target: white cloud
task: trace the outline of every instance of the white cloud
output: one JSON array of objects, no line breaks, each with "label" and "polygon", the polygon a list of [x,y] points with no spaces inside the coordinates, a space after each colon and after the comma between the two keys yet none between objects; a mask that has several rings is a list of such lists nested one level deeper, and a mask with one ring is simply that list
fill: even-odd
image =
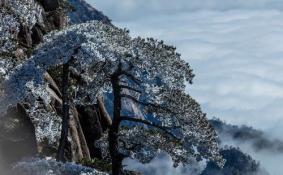
[{"label": "white cloud", "polygon": [[283,4],[282,0],[173,0],[175,1],[169,0],[114,0],[88,0],[90,3],[95,5],[98,9],[102,10],[115,21],[135,20],[138,19],[150,17],[157,14],[174,14],[182,12],[191,12],[201,10],[217,10],[222,11],[234,9],[274,9],[283,10]]},{"label": "white cloud", "polygon": [[270,175],[282,175],[283,169],[282,165],[281,167],[280,165],[280,161],[281,163],[283,159],[283,153],[276,152],[272,152],[272,150],[256,150],[252,144],[253,144],[251,139],[251,141],[244,140],[246,141],[243,142],[232,140],[232,138],[226,137],[226,139],[222,136],[223,145],[232,145],[240,148],[244,153],[248,153],[253,159],[260,162],[260,166],[267,170]]},{"label": "white cloud", "polygon": [[199,174],[205,169],[206,165],[205,161],[200,162],[194,161],[196,160],[191,160],[192,162],[191,164],[187,166],[183,166],[181,165],[176,168],[173,167],[173,163],[172,159],[168,154],[162,153],[152,160],[150,163],[146,164],[139,163],[138,161],[130,159],[127,159],[123,162],[125,166],[126,164],[126,169],[130,170],[134,170],[140,172],[145,175],[195,175]]}]

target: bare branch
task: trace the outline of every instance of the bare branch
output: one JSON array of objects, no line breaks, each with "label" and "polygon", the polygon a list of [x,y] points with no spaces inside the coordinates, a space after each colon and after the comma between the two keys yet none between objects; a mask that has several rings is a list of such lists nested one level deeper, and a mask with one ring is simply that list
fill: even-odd
[{"label": "bare branch", "polygon": [[139,93],[143,93],[141,91],[132,87],[124,85],[120,85],[121,88],[131,90]]},{"label": "bare branch", "polygon": [[[165,129],[177,129],[183,127],[181,126],[177,125],[179,126],[161,126]],[[124,117],[131,118],[140,119],[145,117],[139,116],[121,116]],[[146,120],[145,119],[145,121],[146,121]]]},{"label": "bare branch", "polygon": [[149,106],[155,108],[160,109],[172,114],[176,114],[176,112],[174,112],[171,110],[167,108],[156,104],[145,102],[140,101],[134,97],[130,95],[126,94],[121,94],[122,99],[123,98],[127,98],[135,102],[136,103],[140,104],[144,106]]},{"label": "bare branch", "polygon": [[147,103],[140,101],[134,97],[130,95],[126,94],[121,94],[121,98],[127,98],[139,104],[146,106],[149,105]]}]

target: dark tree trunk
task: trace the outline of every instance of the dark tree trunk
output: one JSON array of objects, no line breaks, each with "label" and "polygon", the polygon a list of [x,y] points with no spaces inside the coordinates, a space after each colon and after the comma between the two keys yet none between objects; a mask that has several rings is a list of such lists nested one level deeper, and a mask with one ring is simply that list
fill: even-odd
[{"label": "dark tree trunk", "polygon": [[111,81],[113,90],[114,100],[113,118],[113,122],[109,131],[109,139],[108,137],[110,154],[112,161],[112,175],[120,175],[122,172],[122,163],[123,157],[121,153],[119,153],[118,135],[119,131],[119,126],[121,114],[121,88],[119,84],[119,74],[121,70],[121,66],[119,66],[118,70],[112,76]]},{"label": "dark tree trunk", "polygon": [[[112,163],[112,175],[118,175],[122,174],[122,165],[123,157],[120,152],[119,154],[118,143],[118,132],[115,131],[115,128],[117,127],[114,127],[109,130],[109,146],[110,152]],[[114,122],[113,125],[115,125]]]},{"label": "dark tree trunk", "polygon": [[69,117],[70,119],[69,112],[70,107],[69,104],[69,98],[68,93],[69,81],[68,83],[69,77],[69,64],[68,62],[63,65],[62,85],[62,103],[63,101],[62,110],[62,123],[61,136],[58,150],[57,157],[57,161],[65,161],[64,153],[65,151],[68,134],[69,122]]}]

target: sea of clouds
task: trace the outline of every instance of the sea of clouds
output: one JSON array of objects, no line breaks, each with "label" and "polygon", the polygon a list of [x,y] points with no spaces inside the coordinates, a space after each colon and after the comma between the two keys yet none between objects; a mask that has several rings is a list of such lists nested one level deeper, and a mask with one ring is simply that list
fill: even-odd
[{"label": "sea of clouds", "polygon": [[[264,131],[270,137],[282,139],[283,113],[283,10],[283,0],[176,0],[106,0],[87,0],[112,19],[115,25],[128,28],[133,36],[154,37],[165,41],[176,46],[178,51],[191,65],[196,75],[193,85],[187,88],[188,92],[201,104],[204,111],[211,117],[215,116],[229,123],[236,124],[245,124]],[[273,154],[269,152],[258,152],[252,149],[248,145],[238,144],[244,151],[249,153],[262,162],[263,166],[273,175],[282,175],[283,169],[278,168],[283,159],[282,154]]]},{"label": "sea of clouds", "polygon": [[147,17],[152,18],[152,17],[156,18],[155,15],[166,14],[176,15],[177,13],[190,12],[194,12],[203,10],[220,11],[225,11],[237,9],[244,10],[271,10],[269,9],[283,10],[283,0],[220,0],[164,0],[122,0],[118,1],[114,0],[106,0],[108,1],[100,0],[86,0],[94,5],[100,10],[101,10],[115,22],[126,21],[135,21]]},{"label": "sea of clouds", "polygon": [[164,0],[123,0],[119,1],[109,0],[106,2],[102,0],[97,0],[92,3],[111,18],[116,25],[130,29],[133,36],[140,35],[144,37],[152,37],[164,40],[168,43],[177,46],[178,50],[183,56],[193,67],[196,77],[193,85],[188,87],[188,92],[202,104],[204,111],[208,113],[208,116],[216,116],[228,122],[236,124],[245,124],[253,126],[260,129],[271,130],[279,135],[281,131],[279,126],[283,124],[283,75],[282,67],[283,65],[283,10],[283,0],[228,0],[224,1],[220,0],[178,0],[174,1]]},{"label": "sea of clouds", "polygon": [[125,159],[124,164],[126,169],[140,172],[144,175],[197,175],[201,173],[205,168],[206,166],[206,162],[204,161],[198,162],[192,159],[191,164],[186,166],[180,165],[178,167],[174,168],[173,167],[174,162],[173,161],[169,154],[163,153],[161,153],[149,163],[147,164],[143,164],[135,160],[129,159]]}]

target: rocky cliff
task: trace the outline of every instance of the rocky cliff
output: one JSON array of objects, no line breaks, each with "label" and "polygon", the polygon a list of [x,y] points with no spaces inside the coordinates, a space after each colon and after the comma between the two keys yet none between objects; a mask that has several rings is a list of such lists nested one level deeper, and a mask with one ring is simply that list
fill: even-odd
[{"label": "rocky cliff", "polygon": [[[52,31],[61,29],[68,25],[68,12],[73,23],[77,23],[90,20],[101,20],[106,23],[110,24],[110,20],[94,9],[84,1],[70,1],[71,4],[64,0],[0,0],[0,63],[0,94],[3,80],[8,79],[11,74],[24,62],[31,56],[34,49],[42,42],[45,35]],[[1,166],[7,167],[23,158],[38,155],[55,157],[60,131],[62,97],[60,83],[60,67],[57,67],[53,70],[46,71],[44,79],[49,85],[46,89],[50,94],[52,99],[50,104],[43,104],[44,99],[36,99],[36,106],[29,103],[25,103],[10,107],[6,114],[0,114],[0,142]],[[109,116],[106,116],[104,105],[101,98],[99,105],[80,106],[80,107],[72,105],[70,111],[70,122],[68,148],[65,154],[67,160],[76,162],[83,159],[89,159],[95,157],[99,157],[99,150],[95,151],[94,141],[101,135],[98,131],[102,132],[106,129],[109,121]],[[40,121],[35,116],[42,112]],[[94,124],[91,128],[95,127],[93,131],[89,128],[89,124]],[[43,115],[47,113],[55,114],[53,115]],[[37,110],[31,110],[34,106]],[[93,147],[92,151],[88,149]]]}]

